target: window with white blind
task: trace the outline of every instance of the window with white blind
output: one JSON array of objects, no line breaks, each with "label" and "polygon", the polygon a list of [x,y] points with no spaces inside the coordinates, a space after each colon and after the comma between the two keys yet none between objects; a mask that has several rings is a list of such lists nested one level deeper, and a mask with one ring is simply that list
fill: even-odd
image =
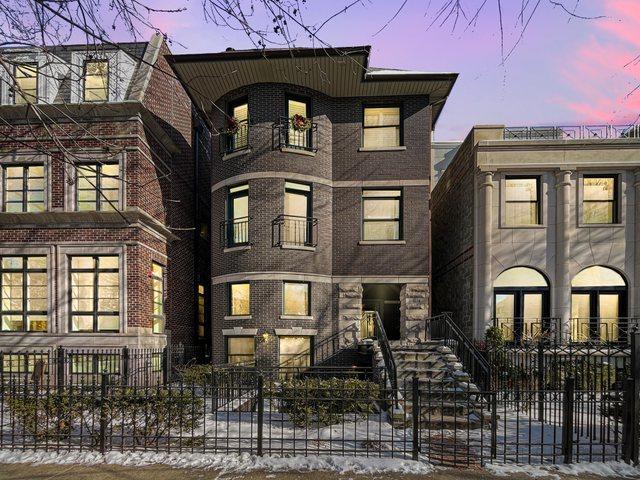
[{"label": "window with white blind", "polygon": [[14,103],[17,104],[37,103],[38,75],[38,68],[37,64],[24,64],[15,66],[14,78],[16,86],[14,94]]},{"label": "window with white blind", "polygon": [[363,147],[373,149],[382,148],[397,147],[401,146],[402,139],[401,118],[401,109],[397,106],[378,106],[374,107],[364,107],[363,135]]}]

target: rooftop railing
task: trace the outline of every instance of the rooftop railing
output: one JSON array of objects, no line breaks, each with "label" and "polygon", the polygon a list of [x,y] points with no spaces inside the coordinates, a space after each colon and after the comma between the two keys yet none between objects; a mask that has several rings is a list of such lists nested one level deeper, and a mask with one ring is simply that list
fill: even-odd
[{"label": "rooftop railing", "polygon": [[636,124],[629,124],[625,125],[592,125],[570,126],[537,126],[505,127],[503,137],[506,140],[566,140],[611,139],[640,138],[640,125]]}]

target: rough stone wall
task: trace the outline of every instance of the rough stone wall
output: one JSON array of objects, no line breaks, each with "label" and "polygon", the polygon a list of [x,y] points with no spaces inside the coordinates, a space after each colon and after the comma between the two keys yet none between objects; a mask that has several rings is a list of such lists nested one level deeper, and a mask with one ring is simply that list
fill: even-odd
[{"label": "rough stone wall", "polygon": [[400,294],[401,334],[401,338],[406,340],[415,339],[425,339],[425,322],[429,315],[429,284],[406,284],[402,286]]}]

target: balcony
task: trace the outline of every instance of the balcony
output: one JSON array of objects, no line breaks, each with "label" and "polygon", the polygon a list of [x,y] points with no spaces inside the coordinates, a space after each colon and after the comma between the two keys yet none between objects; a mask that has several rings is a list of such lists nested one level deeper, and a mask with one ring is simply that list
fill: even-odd
[{"label": "balcony", "polygon": [[611,139],[640,138],[640,125],[632,124],[627,125],[593,125],[571,126],[546,126],[524,127],[504,127],[503,139],[507,140],[578,140],[601,139]]},{"label": "balcony", "polygon": [[308,129],[302,130],[293,127],[293,118],[284,117],[280,117],[278,121],[273,126],[275,139],[277,143],[276,148],[283,150],[295,151],[313,153],[317,152],[318,134],[318,125],[311,121]]},{"label": "balcony", "polygon": [[280,215],[272,221],[272,242],[273,246],[284,248],[314,248],[317,244],[316,240],[317,236],[317,218],[303,217],[288,215]]},{"label": "balcony", "polygon": [[230,248],[246,246],[250,246],[249,237],[249,228],[251,217],[239,217],[239,218],[223,221],[220,225],[220,238],[223,248]]},{"label": "balcony", "polygon": [[599,317],[580,317],[571,319],[570,337],[569,342],[574,343],[607,344],[605,343],[630,344],[630,334],[637,331],[640,322],[638,318],[624,317],[607,318]]},{"label": "balcony", "polygon": [[561,320],[558,318],[545,317],[541,318],[528,318],[517,317],[513,318],[493,318],[493,325],[498,328],[502,332],[505,343],[510,344],[516,344],[532,342],[539,342],[554,343],[560,341],[561,333]]},{"label": "balcony", "polygon": [[219,129],[223,132],[219,137],[220,141],[220,151],[222,155],[226,155],[249,149],[249,124],[247,120],[245,120],[237,123],[235,128],[230,131],[224,128]]}]

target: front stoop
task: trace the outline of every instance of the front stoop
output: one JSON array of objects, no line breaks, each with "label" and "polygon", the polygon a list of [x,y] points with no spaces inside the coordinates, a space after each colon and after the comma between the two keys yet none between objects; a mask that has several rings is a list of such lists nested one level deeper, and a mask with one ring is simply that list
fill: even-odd
[{"label": "front stoop", "polygon": [[399,426],[410,422],[413,410],[412,387],[413,377],[417,378],[420,391],[420,421],[422,426],[428,428],[464,429],[471,428],[479,428],[490,421],[490,415],[487,411],[487,406],[479,394],[479,390],[453,352],[440,341],[407,342],[401,341],[391,341],[390,345],[393,353],[397,371],[399,388],[405,392],[406,397],[392,413],[394,425]]}]

